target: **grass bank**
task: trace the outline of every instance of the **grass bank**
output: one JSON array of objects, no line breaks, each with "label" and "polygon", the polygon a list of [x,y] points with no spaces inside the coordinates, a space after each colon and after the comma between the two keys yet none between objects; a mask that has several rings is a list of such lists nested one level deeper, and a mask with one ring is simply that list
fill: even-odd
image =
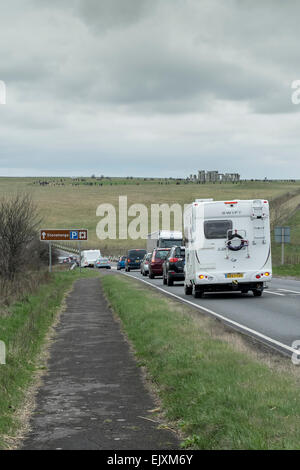
[{"label": "grass bank", "polygon": [[273,269],[273,274],[279,276],[286,276],[299,277],[300,280],[300,264],[296,264],[286,265],[287,264],[279,266],[274,266]]},{"label": "grass bank", "polygon": [[[290,243],[285,244],[285,265],[295,265],[300,263],[300,210],[298,210],[290,217],[286,217],[282,224],[275,224],[278,225],[289,226],[291,230],[291,236]],[[281,262],[281,244],[274,241],[274,231],[272,234],[272,260],[274,265],[281,268],[280,264]],[[287,210],[287,214],[291,213]],[[291,267],[292,271],[295,268]]]},{"label": "grass bank", "polygon": [[276,366],[272,367],[273,356],[256,357],[257,352],[236,333],[232,332],[228,333],[218,322],[206,316],[196,313],[188,307],[155,293],[133,280],[118,276],[105,276],[102,281],[103,286],[110,303],[122,320],[126,333],[134,346],[139,364],[145,366],[160,398],[166,418],[186,435],[182,446],[203,449],[300,449],[300,429],[298,425],[300,417],[300,375],[287,359],[277,358]]},{"label": "grass bank", "polygon": [[[0,448],[6,448],[7,438],[13,437],[21,426],[16,413],[23,404],[26,392],[33,380],[37,369],[37,360],[50,327],[53,323],[61,306],[65,294],[79,275],[78,271],[53,274],[47,278],[47,282],[39,287],[35,293],[29,295],[22,301],[17,302],[5,309],[0,316],[0,339],[6,344],[6,364],[0,364]],[[93,271],[83,272],[82,276],[94,275]]]}]

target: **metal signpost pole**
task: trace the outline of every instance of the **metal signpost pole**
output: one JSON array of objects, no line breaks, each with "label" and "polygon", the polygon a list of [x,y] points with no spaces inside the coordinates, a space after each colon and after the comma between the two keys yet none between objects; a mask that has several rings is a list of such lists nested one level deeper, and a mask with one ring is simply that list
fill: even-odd
[{"label": "metal signpost pole", "polygon": [[49,242],[49,271],[51,274],[52,270],[52,245],[50,240]]},{"label": "metal signpost pole", "polygon": [[80,274],[81,272],[81,243],[79,239],[79,260]]},{"label": "metal signpost pole", "polygon": [[284,227],[282,227],[281,234],[281,239],[282,243],[281,250],[281,265],[284,265],[284,245],[285,239],[284,241],[284,236],[285,230],[284,232]]}]

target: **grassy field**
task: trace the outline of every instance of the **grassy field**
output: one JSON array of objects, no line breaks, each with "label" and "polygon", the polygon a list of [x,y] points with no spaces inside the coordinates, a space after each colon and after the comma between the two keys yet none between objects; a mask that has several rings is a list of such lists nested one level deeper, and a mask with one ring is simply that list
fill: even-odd
[{"label": "grassy field", "polygon": [[[285,274],[296,275],[296,274],[291,273],[297,271],[300,276],[300,272],[296,265],[297,263],[300,267],[300,209],[291,217],[287,217],[283,225],[290,226],[291,230],[291,243],[285,245],[284,251],[285,255],[285,264],[290,265],[295,265],[294,267],[290,266],[291,267],[286,266],[281,268],[281,274]],[[272,250],[273,264],[279,267],[276,271],[281,267],[277,265],[281,264],[281,244],[275,243],[273,235],[272,246]]]},{"label": "grassy field", "polygon": [[[61,306],[64,295],[78,276],[79,272],[66,272],[53,274],[48,282],[40,286],[37,291],[24,299],[0,311],[0,339],[6,343],[6,365],[0,365],[0,449],[7,446],[16,433],[20,431],[21,424],[18,412],[23,403],[26,392],[40,366],[44,369],[44,364],[38,365],[37,361],[50,326],[52,325]],[[95,275],[94,271],[86,271],[81,276]]]},{"label": "grassy field", "polygon": [[277,266],[273,267],[273,274],[279,276],[286,276],[299,277],[300,279],[300,264],[285,264],[281,266]]},{"label": "grassy field", "polygon": [[238,333],[226,331],[223,326],[212,319],[195,313],[190,309],[143,287],[135,281],[118,276],[104,276],[102,282],[110,303],[121,319],[125,330],[135,349],[138,365],[146,367],[148,377],[159,396],[161,403],[161,409],[170,426],[184,433],[183,447],[201,449],[300,449],[300,429],[298,425],[300,417],[300,374],[288,359],[274,358],[255,351],[242,340]]},{"label": "grassy field", "polygon": [[[119,254],[132,247],[145,247],[145,240],[98,240],[96,233],[96,226],[100,219],[96,214],[96,210],[99,204],[106,203],[113,204],[118,210],[118,197],[126,195],[128,199],[128,206],[134,203],[143,203],[149,208],[151,204],[174,203],[187,204],[197,198],[206,198],[211,197],[216,200],[259,198],[266,198],[272,201],[289,193],[290,195],[300,190],[300,182],[269,182],[249,181],[236,184],[209,184],[203,185],[178,183],[174,180],[169,180],[166,185],[164,180],[153,180],[117,178],[102,180],[87,179],[78,183],[78,186],[71,185],[77,183],[69,178],[60,179],[40,178],[0,178],[0,196],[12,194],[16,192],[25,192],[31,194],[33,199],[39,207],[44,228],[89,228],[89,241],[85,247],[100,248],[106,254]],[[282,204],[282,211],[283,215],[289,212],[298,201],[297,197],[292,199],[290,205],[287,201]],[[50,184],[42,187],[38,181],[47,180]],[[150,210],[149,212],[149,233],[150,231]]]}]

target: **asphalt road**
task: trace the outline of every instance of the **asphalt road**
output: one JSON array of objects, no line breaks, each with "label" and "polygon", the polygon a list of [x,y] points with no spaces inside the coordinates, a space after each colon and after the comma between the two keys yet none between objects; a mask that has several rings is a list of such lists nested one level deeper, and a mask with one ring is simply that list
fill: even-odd
[{"label": "asphalt road", "polygon": [[133,277],[149,284],[166,294],[174,296],[177,300],[187,302],[191,305],[210,315],[217,317],[230,326],[254,337],[285,354],[290,355],[295,351],[291,344],[296,340],[300,340],[300,281],[275,278],[271,281],[269,288],[265,290],[262,297],[254,297],[252,293],[244,295],[238,293],[226,293],[206,294],[203,298],[199,299],[184,294],[182,282],[176,282],[173,287],[164,286],[161,278],[150,279],[141,275],[139,271],[133,271],[126,273],[121,274]]}]

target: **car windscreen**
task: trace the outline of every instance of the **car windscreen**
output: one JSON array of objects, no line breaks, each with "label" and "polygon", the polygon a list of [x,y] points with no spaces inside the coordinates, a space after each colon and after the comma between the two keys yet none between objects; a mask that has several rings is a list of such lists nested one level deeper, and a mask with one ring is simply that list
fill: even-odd
[{"label": "car windscreen", "polygon": [[185,249],[183,248],[178,247],[178,249],[177,247],[174,253],[175,256],[179,258],[185,258]]},{"label": "car windscreen", "polygon": [[183,244],[183,240],[166,239],[162,239],[161,241],[160,239],[160,247],[165,248],[170,248],[174,246],[181,246]]},{"label": "car windscreen", "polygon": [[205,238],[208,239],[226,239],[229,230],[232,230],[232,221],[230,220],[209,220],[204,222],[204,230]]},{"label": "car windscreen", "polygon": [[164,259],[162,260],[166,259],[169,253],[169,250],[160,250],[158,251],[157,251],[155,255],[155,259]]},{"label": "car windscreen", "polygon": [[146,250],[130,250],[128,253],[128,257],[131,259],[137,259],[137,258],[141,259],[145,256],[146,252]]}]

